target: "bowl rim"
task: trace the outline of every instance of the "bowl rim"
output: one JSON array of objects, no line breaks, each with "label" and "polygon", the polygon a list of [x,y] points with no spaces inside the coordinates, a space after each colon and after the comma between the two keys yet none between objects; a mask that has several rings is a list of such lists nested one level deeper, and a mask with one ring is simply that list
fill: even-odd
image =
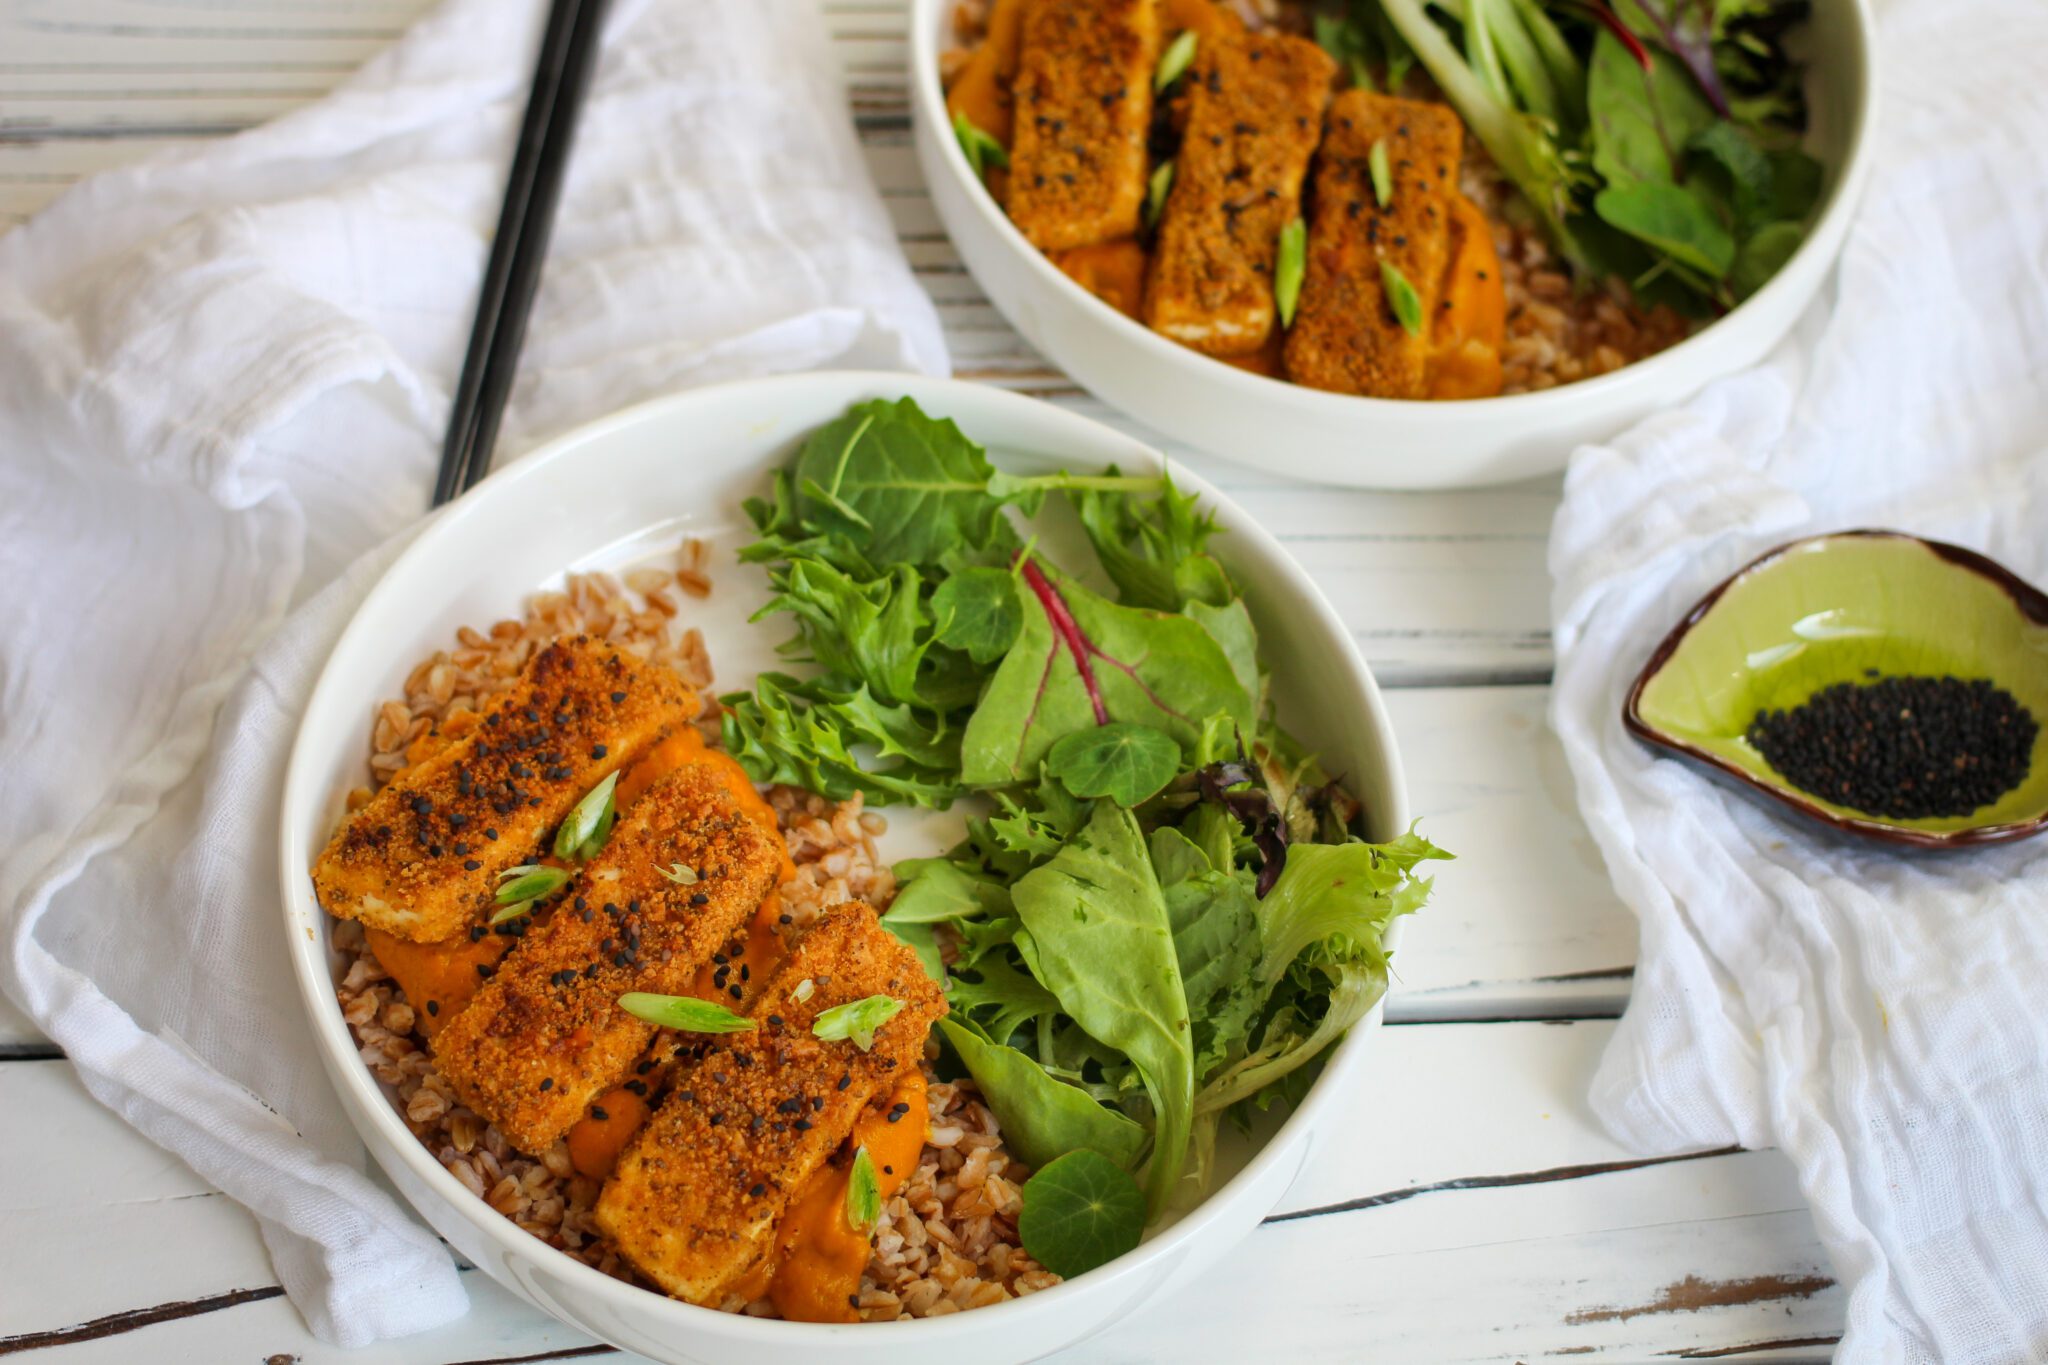
[{"label": "bowl rim", "polygon": [[[946,1318],[879,1323],[820,1324],[748,1317],[702,1308],[609,1276],[527,1233],[471,1194],[407,1129],[360,1058],[337,1005],[324,932],[303,943],[293,916],[304,901],[324,923],[305,870],[318,846],[296,836],[306,814],[297,794],[304,774],[319,767],[311,718],[360,699],[345,696],[334,664],[364,617],[460,526],[491,514],[493,488],[507,490],[595,442],[703,403],[739,396],[772,413],[779,395],[815,388],[857,397],[889,388],[923,400],[957,393],[972,402],[1022,410],[1098,444],[1108,441],[1139,454],[1213,506],[1224,529],[1275,568],[1289,595],[1334,646],[1332,662],[1350,682],[1363,739],[1384,768],[1386,823],[1404,829],[1410,822],[1406,782],[1389,710],[1357,642],[1313,579],[1275,537],[1224,493],[1151,445],[1090,417],[997,387],[901,372],[833,370],[800,372],[706,385],[644,400],[558,435],[484,481],[477,491],[444,507],[384,570],[356,608],[324,661],[292,741],[278,823],[280,909],[302,1002],[335,1092],[350,1120],[396,1152],[407,1172],[500,1250],[548,1265],[570,1288],[628,1312],[650,1314],[683,1332],[740,1343],[829,1349],[855,1333],[871,1344],[877,1332],[915,1333],[915,1341],[935,1346],[1033,1315],[1051,1316],[1086,1292],[1162,1269],[1160,1263],[1203,1234],[1232,1207],[1232,1191],[1251,1186],[1296,1149],[1358,1064],[1383,1011],[1383,1000],[1328,1053],[1310,1090],[1239,1171],[1157,1236],[1103,1266],[1046,1289]],[[384,1164],[379,1141],[365,1141],[373,1161]],[[1398,919],[1389,935],[1390,950],[1400,937]]]},{"label": "bowl rim", "polygon": [[1515,417],[1530,422],[1641,388],[1729,335],[1725,325],[1738,316],[1757,314],[1750,305],[1791,294],[1795,278],[1827,267],[1845,236],[1874,162],[1874,136],[1879,67],[1872,0],[1842,0],[1853,18],[1855,61],[1846,74],[1861,76],[1860,88],[1848,114],[1847,152],[1825,202],[1798,248],[1757,293],[1670,347],[1607,373],[1542,390],[1480,398],[1411,400],[1333,393],[1261,375],[1172,341],[1118,310],[1058,269],[999,210],[969,165],[946,119],[934,27],[949,0],[912,0],[908,10],[912,116],[938,140],[946,168],[984,223],[993,228],[1013,257],[1022,257],[1040,289],[1052,289],[1079,305],[1118,338],[1165,362],[1201,361],[1190,367],[1193,378],[1222,387],[1239,401],[1293,403],[1324,421],[1426,409],[1446,422]]},{"label": "bowl rim", "polygon": [[1764,781],[1740,765],[1655,726],[1641,713],[1642,696],[1694,629],[1738,583],[1792,555],[1841,540],[1886,540],[1918,546],[1964,571],[1976,574],[2008,594],[2021,617],[2048,628],[2048,595],[1993,559],[1966,547],[1885,528],[1853,528],[1801,537],[1763,552],[1712,588],[1662,638],[1629,687],[1622,709],[1623,726],[1636,739],[1705,766],[1807,818],[1842,833],[1916,849],[1956,849],[2011,842],[2048,830],[2048,811],[2027,820],[1940,832],[1912,829],[1885,820],[1837,815],[1792,787]]}]

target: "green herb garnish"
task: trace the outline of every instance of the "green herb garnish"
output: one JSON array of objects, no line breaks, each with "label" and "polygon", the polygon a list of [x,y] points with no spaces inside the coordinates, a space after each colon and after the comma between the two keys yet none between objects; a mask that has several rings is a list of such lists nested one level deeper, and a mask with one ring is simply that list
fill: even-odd
[{"label": "green herb garnish", "polygon": [[1393,196],[1393,185],[1388,153],[1384,137],[1374,141],[1369,156],[1369,169],[1378,207],[1383,210],[1388,207]]},{"label": "green herb garnish", "polygon": [[1419,337],[1423,334],[1424,322],[1422,305],[1418,294],[1401,270],[1390,261],[1382,259],[1380,263],[1381,279],[1389,308],[1409,336]]},{"label": "green herb garnish", "polygon": [[882,994],[875,994],[862,999],[826,1009],[815,1018],[812,1029],[813,1036],[824,1041],[851,1040],[864,1052],[872,1048],[875,1032],[904,1008],[904,1001]]},{"label": "green herb garnish", "polygon": [[1157,63],[1154,79],[1155,93],[1163,92],[1187,70],[1196,55],[1198,36],[1194,29],[1185,29],[1164,49]]},{"label": "green herb garnish", "polygon": [[1306,225],[1302,218],[1296,217],[1283,228],[1279,236],[1274,276],[1275,299],[1282,328],[1291,327],[1305,275],[1306,257]]},{"label": "green herb garnish", "polygon": [[616,817],[614,796],[619,774],[615,770],[583,797],[564,819],[557,832],[553,847],[555,856],[566,861],[588,861],[603,848]]},{"label": "green herb garnish", "polygon": [[691,996],[668,995],[640,992],[621,994],[618,1001],[620,1007],[636,1017],[661,1027],[683,1032],[718,1034],[752,1031],[757,1027],[755,1022],[716,1003]]},{"label": "green herb garnish", "polygon": [[1156,225],[1160,219],[1174,180],[1176,163],[1171,159],[1160,163],[1149,177],[1143,212],[1144,224],[1149,227]]},{"label": "green herb garnish", "polygon": [[1047,1268],[1067,1279],[1098,1267],[1138,1247],[1146,1222],[1146,1202],[1135,1180],[1116,1163],[1094,1151],[1083,1149],[1070,1152],[1037,1171],[1024,1185],[1018,1221],[1019,1236],[1025,1250]]},{"label": "green herb garnish", "polygon": [[845,1202],[847,1223],[855,1232],[867,1233],[879,1219],[881,1202],[878,1177],[874,1163],[864,1145],[855,1150]]},{"label": "green herb garnish", "polygon": [[956,137],[967,160],[976,177],[983,178],[988,168],[1006,168],[1010,165],[1007,151],[997,139],[971,122],[964,112],[955,112],[952,124]]},{"label": "green herb garnish", "polygon": [[570,873],[564,868],[529,864],[508,869],[499,875],[504,884],[495,892],[494,903],[499,907],[487,922],[492,925],[501,924],[530,913],[537,902],[555,893],[569,880]]}]

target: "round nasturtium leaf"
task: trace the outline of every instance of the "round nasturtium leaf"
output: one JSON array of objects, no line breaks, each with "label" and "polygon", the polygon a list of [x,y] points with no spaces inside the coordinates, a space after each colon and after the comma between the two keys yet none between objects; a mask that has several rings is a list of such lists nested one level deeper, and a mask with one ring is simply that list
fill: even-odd
[{"label": "round nasturtium leaf", "polygon": [[1107,797],[1128,810],[1163,789],[1180,770],[1181,752],[1178,742],[1163,730],[1125,722],[1114,722],[1069,734],[1054,744],[1047,753],[1048,770],[1073,795],[1084,798]]},{"label": "round nasturtium leaf", "polygon": [[1137,1247],[1145,1225],[1145,1197],[1134,1178],[1109,1158],[1085,1147],[1062,1155],[1032,1175],[1023,1188],[1017,1228],[1025,1250],[1048,1269],[1067,1279],[1107,1263]]}]

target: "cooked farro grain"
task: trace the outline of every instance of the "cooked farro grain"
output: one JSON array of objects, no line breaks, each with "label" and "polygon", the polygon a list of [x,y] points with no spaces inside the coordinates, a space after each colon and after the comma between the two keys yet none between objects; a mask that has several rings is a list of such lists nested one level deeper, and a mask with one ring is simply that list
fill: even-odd
[{"label": "cooked farro grain", "polygon": [[[929,1091],[931,1126],[916,1174],[882,1210],[858,1311],[868,1321],[941,1315],[1029,1294],[1059,1281],[1020,1249],[1016,1226],[1020,1188],[1029,1173],[1004,1149],[997,1121],[971,1086],[933,1079]],[[536,1155],[514,1151],[497,1129],[460,1104],[423,1045],[413,1007],[368,949],[360,924],[335,920],[330,941],[350,962],[336,994],[365,1064],[379,1078],[408,1129],[471,1193],[533,1235],[603,1273],[644,1284],[595,1227],[592,1212],[600,1185],[574,1171],[564,1142]],[[716,739],[711,661],[697,629],[677,631],[671,585],[691,599],[709,595],[705,546],[692,540],[679,552],[676,569],[637,566],[618,579],[606,574],[571,575],[561,590],[535,595],[521,619],[499,621],[486,632],[463,627],[454,646],[421,662],[406,679],[403,697],[380,704],[373,729],[368,785],[351,793],[351,809],[405,767],[408,748],[442,720],[504,688],[532,652],[560,634],[595,634],[642,658],[668,663],[708,700],[699,726]],[[895,895],[895,879],[873,845],[887,822],[855,798],[840,804],[794,788],[775,787],[768,794],[798,870],[782,894],[786,912],[800,925],[828,905],[857,898],[883,910]],[[773,1317],[772,1303],[733,1299],[722,1309]]]}]

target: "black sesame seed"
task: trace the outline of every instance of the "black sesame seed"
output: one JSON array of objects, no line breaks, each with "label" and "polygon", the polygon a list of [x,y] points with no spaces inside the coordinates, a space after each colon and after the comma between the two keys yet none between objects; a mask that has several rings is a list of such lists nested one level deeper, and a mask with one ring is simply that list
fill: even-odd
[{"label": "black sesame seed", "polygon": [[738,1000],[744,997],[741,987],[737,985],[732,985],[727,988],[728,992],[733,999]]},{"label": "black sesame seed", "polygon": [[841,1091],[845,1090],[850,1086],[851,1080],[850,1073],[843,1073],[837,1084],[837,1089]]},{"label": "black sesame seed", "polygon": [[608,1121],[609,1115],[607,1111],[600,1106],[593,1105],[590,1111],[591,1117],[601,1122]]},{"label": "black sesame seed", "polygon": [[636,1065],[635,1070],[636,1075],[645,1076],[655,1069],[656,1063],[651,1060],[643,1060]]},{"label": "black sesame seed", "polygon": [[767,1022],[774,1027],[782,1027],[785,1023],[784,1019],[780,1014],[771,1014],[767,1018]]},{"label": "black sesame seed", "polygon": [[1892,820],[1964,816],[1994,803],[2026,778],[2039,725],[2031,713],[2007,691],[1984,679],[1964,681],[1955,677],[1899,676],[1861,684],[1844,682],[1822,689],[1796,708],[1758,713],[1746,736],[1773,768],[1796,787],[1835,804]]},{"label": "black sesame seed", "polygon": [[479,977],[487,980],[495,975],[495,967],[490,964],[479,963],[475,965],[475,971]]},{"label": "black sesame seed", "polygon": [[622,703],[626,698],[626,693],[622,691],[615,691],[610,694],[611,701],[615,703]]},{"label": "black sesame seed", "polygon": [[538,1088],[543,1091],[547,1091],[552,1089],[554,1084],[553,1077],[543,1078]]},{"label": "black sesame seed", "polygon": [[604,744],[595,744],[589,753],[593,760],[600,760],[607,756],[608,749]]},{"label": "black sesame seed", "polygon": [[776,1107],[778,1112],[785,1113],[797,1113],[801,1108],[801,1101],[795,1098],[788,1098],[778,1102]]},{"label": "black sesame seed", "polygon": [[749,1189],[750,1197],[758,1198],[764,1195],[766,1191],[766,1184],[761,1182],[757,1182]]},{"label": "black sesame seed", "polygon": [[470,871],[475,871],[481,869],[481,864],[478,860],[472,859],[466,859],[463,865],[465,870]]},{"label": "black sesame seed", "polygon": [[489,828],[485,830],[485,835],[488,840],[495,841],[499,838],[498,831],[494,828]]},{"label": "black sesame seed", "polygon": [[426,1008],[429,1016],[438,1016],[440,1007],[437,1000],[429,1000],[426,1004]]},{"label": "black sesame seed", "polygon": [[689,904],[694,907],[708,904],[709,896],[703,893],[693,893],[689,899]]},{"label": "black sesame seed", "polygon": [[807,1131],[811,1129],[813,1125],[809,1119],[801,1118],[796,1120],[793,1126],[798,1131]]}]

